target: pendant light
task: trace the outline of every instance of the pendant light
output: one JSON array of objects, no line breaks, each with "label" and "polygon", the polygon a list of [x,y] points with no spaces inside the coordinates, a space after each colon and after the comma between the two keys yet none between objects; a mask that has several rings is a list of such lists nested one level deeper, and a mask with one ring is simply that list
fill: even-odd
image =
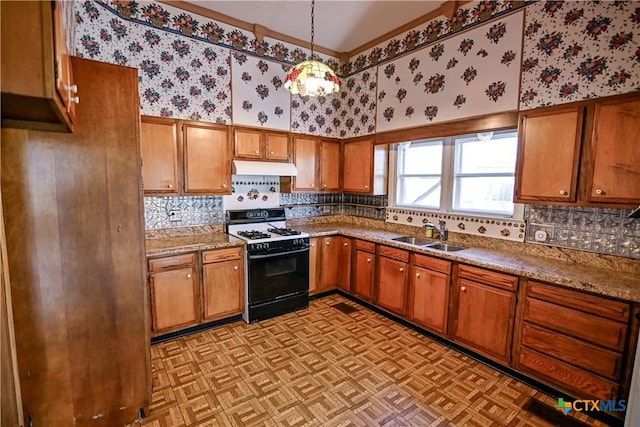
[{"label": "pendant light", "polygon": [[314,16],[315,0],[311,1],[311,53],[310,58],[294,66],[285,77],[284,88],[288,90],[293,94],[298,94],[302,96],[322,96],[339,91],[339,80],[334,71],[327,65],[319,61],[314,59]]}]

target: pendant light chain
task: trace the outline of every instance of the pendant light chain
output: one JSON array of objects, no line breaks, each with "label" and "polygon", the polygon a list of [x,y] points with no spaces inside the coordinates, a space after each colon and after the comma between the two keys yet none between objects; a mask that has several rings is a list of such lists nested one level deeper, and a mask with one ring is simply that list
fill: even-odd
[{"label": "pendant light chain", "polygon": [[313,59],[314,55],[314,26],[315,6],[315,0],[312,0],[311,9],[311,54],[310,59]]}]

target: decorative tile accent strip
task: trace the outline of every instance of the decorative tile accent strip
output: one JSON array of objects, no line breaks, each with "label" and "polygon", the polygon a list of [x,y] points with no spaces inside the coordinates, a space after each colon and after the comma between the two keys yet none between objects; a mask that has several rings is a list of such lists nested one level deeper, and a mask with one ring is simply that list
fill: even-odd
[{"label": "decorative tile accent strip", "polygon": [[264,208],[270,208],[280,206],[280,185],[279,178],[275,176],[250,176],[232,175],[232,195],[223,196],[223,205],[225,210]]},{"label": "decorative tile accent strip", "polygon": [[[606,254],[610,254],[640,259],[640,219],[627,218],[631,210],[618,209],[548,206],[526,205],[525,210],[525,219],[528,225],[525,241],[529,243],[540,243],[551,246],[564,247]],[[546,231],[548,235],[546,242],[536,242],[534,236],[536,230]]]},{"label": "decorative tile accent strip", "polygon": [[[146,230],[152,229],[207,225],[214,224],[222,224],[224,220],[224,213],[222,207],[222,197],[218,196],[162,196],[158,197],[144,197],[145,227]],[[179,221],[171,221],[173,211],[181,216]]]},{"label": "decorative tile accent strip", "polygon": [[386,208],[386,222],[410,225],[417,227],[422,227],[427,223],[432,223],[437,227],[440,221],[444,221],[448,230],[452,232],[523,242],[525,238],[525,222],[511,219],[496,219],[466,216],[454,214],[447,214],[424,212],[412,210],[392,208]]}]

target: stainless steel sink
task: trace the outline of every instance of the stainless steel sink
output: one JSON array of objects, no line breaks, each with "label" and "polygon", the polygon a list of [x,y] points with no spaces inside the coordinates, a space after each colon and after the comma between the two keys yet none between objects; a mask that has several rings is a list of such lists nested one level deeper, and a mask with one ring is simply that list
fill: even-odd
[{"label": "stainless steel sink", "polygon": [[423,246],[433,241],[428,239],[417,237],[405,236],[401,236],[403,237],[394,238],[391,240],[418,246]]},{"label": "stainless steel sink", "polygon": [[430,244],[424,245],[425,248],[429,248],[447,252],[452,252],[467,249],[466,247],[457,246],[444,243],[434,243]]}]

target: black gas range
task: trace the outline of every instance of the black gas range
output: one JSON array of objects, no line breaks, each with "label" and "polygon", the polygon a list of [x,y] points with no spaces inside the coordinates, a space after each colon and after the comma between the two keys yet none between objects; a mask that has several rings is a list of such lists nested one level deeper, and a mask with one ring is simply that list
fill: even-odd
[{"label": "black gas range", "polygon": [[253,322],[308,307],[309,281],[309,234],[286,227],[286,217],[284,208],[273,208],[271,209],[237,210],[227,211],[226,232],[247,242],[247,271],[245,309],[243,317],[246,322]]}]

